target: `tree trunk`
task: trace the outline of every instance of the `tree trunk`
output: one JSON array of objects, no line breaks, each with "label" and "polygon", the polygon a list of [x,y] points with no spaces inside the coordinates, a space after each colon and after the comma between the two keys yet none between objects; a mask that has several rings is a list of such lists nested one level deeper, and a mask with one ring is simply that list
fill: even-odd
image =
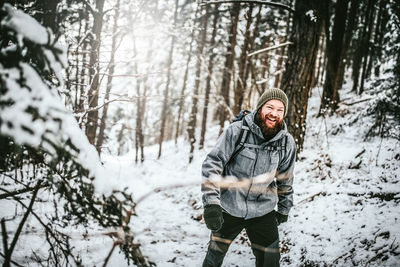
[{"label": "tree trunk", "polygon": [[201,60],[206,39],[207,28],[208,18],[208,12],[209,6],[207,5],[205,14],[200,14],[202,15],[201,22],[201,27],[200,38],[198,46],[197,57],[195,80],[193,95],[192,103],[192,107],[190,115],[187,129],[190,146],[189,163],[191,163],[193,159],[194,146],[196,141],[195,135],[195,131],[197,118],[197,107],[199,92],[200,83],[200,79],[202,60]]},{"label": "tree trunk", "polygon": [[[160,159],[162,151],[162,145],[164,137],[165,131],[165,125],[167,117],[168,109],[169,88],[170,84],[171,74],[171,70],[172,60],[173,56],[176,37],[175,35],[172,35],[170,48],[168,61],[167,78],[166,86],[164,92],[164,97],[163,104],[161,112],[161,126],[159,140],[159,144],[158,159]],[[178,0],[175,1],[174,21],[174,25],[176,25],[177,18]]]},{"label": "tree trunk", "polygon": [[375,60],[378,61],[378,64],[375,64],[374,69],[374,73],[376,77],[379,77],[380,69],[380,62],[382,57],[383,45],[384,34],[387,32],[386,28],[387,22],[389,18],[387,9],[385,7],[386,1],[382,0],[381,0],[380,5],[380,14],[381,14],[379,22],[376,30],[376,34],[378,37],[376,43],[375,43],[377,47],[376,50],[376,56]]},{"label": "tree trunk", "polygon": [[[183,109],[184,101],[184,96],[187,85],[188,74],[189,72],[189,67],[192,55],[194,37],[195,29],[195,27],[192,28],[191,38],[190,42],[188,55],[185,68],[185,71],[183,79],[183,84],[181,89],[179,102],[178,115],[176,128],[175,139],[175,144],[177,144],[177,140],[179,135],[180,135],[181,129],[181,121]],[[196,10],[195,17],[197,17],[199,11],[199,7],[197,7]]]},{"label": "tree trunk", "polygon": [[332,32],[332,40],[330,41],[329,50],[327,51],[328,57],[324,86],[319,114],[323,114],[326,109],[332,109],[334,112],[338,107],[338,102],[340,101],[339,94],[339,89],[335,83],[337,79],[338,73],[338,69],[342,51],[343,42],[343,38],[345,30],[346,17],[348,4],[348,0],[338,0],[336,4],[335,16],[335,20]]},{"label": "tree trunk", "polygon": [[319,50],[317,58],[317,69],[316,73],[315,82],[314,86],[318,86],[319,84],[321,73],[321,69],[323,68],[322,61],[323,63],[324,51],[323,53],[324,47],[324,39],[325,38],[321,37],[319,46]]},{"label": "tree trunk", "polygon": [[123,146],[122,141],[123,137],[125,133],[126,127],[125,123],[123,123],[120,131],[118,135],[117,142],[119,145],[118,151],[117,154],[119,157],[122,153]]},{"label": "tree trunk", "polygon": [[[253,51],[254,47],[254,43],[256,38],[258,35],[258,29],[261,18],[261,15],[262,5],[259,5],[259,9],[257,15],[256,14],[256,19],[249,44],[249,51]],[[246,106],[249,107],[251,102],[250,100],[252,89],[255,85],[256,80],[253,80],[253,77],[250,77],[251,85],[249,89],[244,92],[248,95],[246,96],[247,102]],[[252,64],[251,60],[248,60],[246,65],[245,72],[243,80],[247,80],[250,74],[250,72],[252,68]]]},{"label": "tree trunk", "polygon": [[376,0],[373,0],[368,3],[369,5],[369,10],[367,18],[366,23],[368,27],[363,39],[363,48],[364,46],[363,55],[363,64],[361,78],[360,85],[359,94],[362,94],[364,90],[364,82],[367,77],[366,72],[367,70],[368,60],[370,52],[370,41],[372,30],[374,18],[374,11],[375,11],[374,7]]},{"label": "tree trunk", "polygon": [[338,88],[342,88],[343,85],[345,68],[348,63],[347,62],[347,52],[349,49],[355,26],[357,21],[357,17],[356,17],[359,5],[359,0],[351,0],[351,4],[350,11],[348,17],[349,17],[346,28],[343,46],[341,54],[341,60],[339,61],[338,74],[336,83]]},{"label": "tree trunk", "polygon": [[[283,77],[282,88],[288,96],[289,101],[288,110],[288,114],[286,121],[289,132],[293,135],[299,151],[303,148],[304,137],[306,128],[305,121],[307,113],[307,108],[310,88],[308,84],[310,73],[312,73],[318,50],[318,45],[321,32],[321,15],[324,11],[323,8],[327,5],[326,1],[314,0],[307,1],[303,0],[297,0],[295,7],[295,12],[293,18],[293,25],[290,37],[290,41],[293,43],[288,49],[288,59],[286,63],[286,69]],[[312,13],[308,12],[313,9]]]},{"label": "tree trunk", "polygon": [[245,70],[247,66],[247,59],[248,61],[247,54],[249,49],[250,37],[250,27],[252,23],[252,17],[253,5],[251,4],[247,12],[247,19],[244,39],[239,60],[239,72],[235,88],[234,89],[234,99],[235,103],[233,109],[234,114],[238,114],[242,108],[242,106],[247,85],[245,74]]},{"label": "tree trunk", "polygon": [[[235,50],[237,33],[237,26],[239,18],[240,7],[240,3],[234,3],[231,12],[231,19],[232,21],[229,32],[229,38],[225,60],[225,63],[222,75],[221,91],[221,95],[227,107],[230,107],[230,99],[229,101],[231,79],[233,72],[235,54]],[[223,132],[224,127],[224,123],[227,117],[227,112],[224,106],[220,106],[220,112],[219,110],[220,118],[220,128],[219,135]]]},{"label": "tree trunk", "polygon": [[100,125],[99,132],[96,144],[96,148],[100,156],[101,150],[104,140],[104,131],[106,126],[106,122],[108,109],[108,105],[106,102],[108,101],[112,86],[112,82],[115,68],[115,61],[116,43],[117,39],[118,21],[120,5],[120,0],[117,1],[115,8],[115,12],[113,24],[113,35],[112,40],[111,55],[109,65],[109,71],[107,80],[107,84],[103,110]]},{"label": "tree trunk", "polygon": [[[79,67],[80,62],[79,59],[80,55],[79,50],[79,46],[77,46],[75,50],[75,62],[76,66],[75,71],[75,93],[74,108],[74,112],[76,112],[78,111],[79,99],[79,88],[80,88],[79,84],[79,80],[80,66]],[[82,20],[79,20],[78,39],[79,43],[84,38],[80,35],[82,35]],[[83,65],[82,68],[84,67]]]},{"label": "tree trunk", "polygon": [[[385,2],[380,0],[380,4],[376,13],[376,24],[375,22],[375,18],[373,15],[372,21],[372,25],[373,31],[371,28],[371,34],[370,32],[371,39],[373,35],[373,41],[370,45],[370,50],[368,63],[367,65],[366,76],[369,77],[371,76],[372,68],[373,65],[376,59],[376,58],[378,47],[379,31],[378,33],[380,21],[382,16],[382,2]],[[383,49],[380,46],[379,49]]]},{"label": "tree trunk", "polygon": [[[283,65],[283,60],[285,49],[285,47],[281,47],[280,52],[280,54],[278,54],[278,52],[279,50],[276,51],[276,55],[280,56],[279,57],[277,62],[277,66],[275,72],[280,72]],[[282,75],[279,73],[275,73],[274,82],[274,88],[279,88],[281,80]],[[285,38],[280,38],[280,42],[283,43],[285,42]]]},{"label": "tree trunk", "polygon": [[353,60],[353,70],[352,74],[353,82],[353,86],[352,90],[353,92],[357,92],[359,88],[360,76],[360,71],[362,66],[363,60],[363,58],[365,54],[366,47],[364,47],[367,33],[368,21],[369,15],[371,12],[373,1],[374,0],[368,0],[368,2],[366,10],[364,15],[363,28],[361,34],[361,35],[357,41],[356,39],[356,49],[355,54]]},{"label": "tree trunk", "polygon": [[205,137],[208,112],[209,96],[211,88],[211,79],[213,71],[215,53],[213,51],[215,43],[215,39],[217,31],[218,13],[218,5],[215,5],[214,15],[213,20],[213,29],[211,38],[210,43],[210,54],[208,62],[206,85],[205,94],[205,100],[203,110],[202,123],[200,140],[199,145],[199,149],[203,149]]},{"label": "tree trunk", "polygon": [[[93,27],[92,31],[94,35],[94,39],[92,39],[91,44],[90,63],[89,61],[90,73],[90,78],[91,82],[90,87],[88,94],[88,105],[89,109],[97,108],[98,104],[99,90],[100,85],[99,80],[99,55],[101,40],[101,34],[103,23],[103,14],[104,0],[96,0],[96,7],[97,11],[93,14],[94,18]],[[99,110],[95,109],[88,112],[88,115],[86,125],[86,134],[90,143],[94,145],[95,144],[96,132],[98,124],[98,111]]]},{"label": "tree trunk", "polygon": [[[84,36],[85,40],[83,40],[82,55],[82,67],[80,71],[80,78],[79,82],[80,86],[80,92],[78,108],[77,107],[78,112],[82,113],[84,110],[84,104],[86,96],[86,92],[87,70],[87,55],[88,57],[87,48],[89,43],[87,39],[87,36]],[[89,19],[88,12],[89,12],[87,6],[86,9],[86,13],[85,11],[86,16],[84,20],[82,21],[85,21],[85,27],[84,32],[87,33],[89,29],[89,22],[88,24]],[[83,119],[79,124],[80,128],[82,128]]]}]

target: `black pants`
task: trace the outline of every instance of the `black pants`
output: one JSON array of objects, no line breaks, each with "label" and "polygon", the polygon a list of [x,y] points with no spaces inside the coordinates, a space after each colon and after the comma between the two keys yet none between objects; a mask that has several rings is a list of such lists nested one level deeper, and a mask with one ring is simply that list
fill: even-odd
[{"label": "black pants", "polygon": [[217,232],[211,232],[211,238],[206,256],[203,263],[203,267],[214,266],[221,266],[224,258],[229,247],[232,242],[242,230],[244,227],[251,243],[252,250],[256,258],[256,267],[274,267],[279,266],[280,253],[279,252],[279,238],[276,219],[274,210],[264,216],[245,220],[245,219],[232,216],[226,213],[223,213],[224,222],[221,229]]}]

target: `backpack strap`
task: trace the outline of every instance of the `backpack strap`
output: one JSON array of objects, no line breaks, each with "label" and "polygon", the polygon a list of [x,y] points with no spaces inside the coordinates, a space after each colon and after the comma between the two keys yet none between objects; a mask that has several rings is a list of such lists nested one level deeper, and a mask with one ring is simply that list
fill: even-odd
[{"label": "backpack strap", "polygon": [[242,122],[241,133],[240,131],[239,137],[235,144],[235,149],[232,155],[225,165],[224,168],[225,170],[225,166],[227,166],[236,156],[238,154],[244,149],[245,145],[245,143],[247,140],[249,133],[250,130],[247,123],[245,119],[243,119]]},{"label": "backpack strap", "polygon": [[280,139],[280,142],[279,147],[280,145],[279,154],[279,164],[281,163],[286,153],[286,149],[287,141],[288,136],[286,135],[285,134],[284,138]]},{"label": "backpack strap", "polygon": [[286,134],[283,138],[279,139],[275,142],[273,142],[273,145],[268,145],[264,148],[265,150],[274,151],[278,151],[279,155],[279,161],[280,163],[283,159],[285,155],[286,151],[287,140],[288,136]]}]

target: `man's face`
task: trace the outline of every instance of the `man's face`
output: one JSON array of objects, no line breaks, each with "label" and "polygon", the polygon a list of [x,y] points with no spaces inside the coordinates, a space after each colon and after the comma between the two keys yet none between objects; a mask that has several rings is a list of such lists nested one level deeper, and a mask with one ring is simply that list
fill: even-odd
[{"label": "man's face", "polygon": [[280,100],[272,99],[267,102],[262,106],[261,111],[261,119],[264,121],[266,126],[271,129],[276,127],[277,125],[282,123],[284,115],[284,105]]},{"label": "man's face", "polygon": [[262,132],[265,139],[268,140],[275,136],[283,127],[284,105],[281,101],[273,99],[267,102],[257,111],[257,115],[255,119],[256,124],[260,127]]}]

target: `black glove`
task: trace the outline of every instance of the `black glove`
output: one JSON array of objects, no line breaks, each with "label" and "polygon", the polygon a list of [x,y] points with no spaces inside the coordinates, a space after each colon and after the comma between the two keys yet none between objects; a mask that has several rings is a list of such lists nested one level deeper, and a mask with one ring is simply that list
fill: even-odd
[{"label": "black glove", "polygon": [[288,215],[285,215],[278,212],[275,212],[276,219],[277,221],[277,225],[281,225],[279,224],[287,222],[288,218]]},{"label": "black glove", "polygon": [[217,231],[221,229],[223,223],[223,219],[222,210],[221,206],[216,204],[211,204],[204,207],[204,218],[207,228],[213,231]]}]

